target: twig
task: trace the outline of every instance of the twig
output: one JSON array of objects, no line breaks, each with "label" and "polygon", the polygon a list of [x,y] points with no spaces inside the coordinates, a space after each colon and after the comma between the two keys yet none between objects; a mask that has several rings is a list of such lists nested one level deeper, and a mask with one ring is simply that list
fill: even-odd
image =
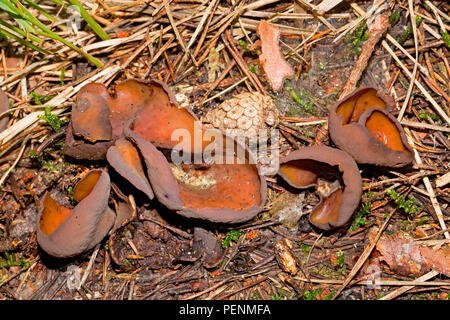
[{"label": "twig", "polygon": [[[412,285],[410,286],[404,286],[395,290],[387,295],[379,299],[382,300],[391,300],[410,290],[415,287]],[[416,282],[424,282],[434,277],[440,273],[434,270],[432,271],[417,279],[416,278]]]},{"label": "twig", "polygon": [[383,46],[400,66],[407,76],[414,80],[415,84],[417,87],[432,105],[442,118],[449,124],[450,124],[450,118],[434,99],[417,79],[413,78],[412,75],[404,64],[403,64],[395,53],[389,46],[386,41],[383,40],[382,43]]},{"label": "twig", "polygon": [[[376,279],[376,286],[412,286],[429,286],[449,286],[450,282],[440,281],[426,282],[423,280],[419,280],[427,275],[425,275],[420,278],[411,281],[405,280],[396,280],[386,279],[380,278],[382,279]],[[311,280],[298,276],[297,276],[293,279],[304,282],[309,282],[323,284],[341,284],[344,282],[340,280],[328,279],[309,279]],[[373,285],[373,280],[356,280],[354,284],[361,285]],[[380,300],[386,300],[387,295]]]},{"label": "twig", "polygon": [[92,254],[89,262],[87,267],[79,284],[78,289],[82,287],[86,281],[89,275],[96,258],[101,245],[101,243],[100,243],[96,245],[96,246],[93,253]]},{"label": "twig", "polygon": [[173,19],[169,4],[167,2],[164,4],[166,12],[173,30],[177,39],[186,55],[190,57],[195,66],[198,66],[198,64],[194,57],[186,46],[183,40]]},{"label": "twig", "polygon": [[11,172],[15,167],[20,160],[26,147],[26,145],[31,137],[31,134],[30,134],[23,140],[21,149],[17,157],[14,162],[8,169],[1,178],[0,181],[0,188],[1,188],[4,182]]},{"label": "twig", "polygon": [[368,26],[369,38],[362,44],[362,52],[359,57],[340,95],[340,99],[341,98],[347,95],[355,89],[356,85],[360,78],[367,65],[370,58],[374,50],[375,46],[387,30],[390,25],[389,20],[388,14],[385,12],[377,16],[369,27]]},{"label": "twig", "polygon": [[[442,118],[450,125],[450,117],[446,113],[422,85],[418,80],[414,78],[407,68],[400,60],[394,51],[390,47],[388,43],[384,40],[382,40],[381,44],[388,52],[394,59],[409,78],[414,79],[414,82],[417,87],[432,105]],[[351,3],[352,8],[359,14],[362,16],[366,14],[356,3]],[[395,41],[394,43],[389,37],[387,37],[394,45],[399,44]],[[440,37],[437,38],[440,39]]]},{"label": "twig", "polygon": [[244,60],[240,55],[238,51],[233,42],[233,39],[228,29],[225,33],[226,37],[222,35],[222,39],[227,46],[231,54],[238,64],[242,71],[252,83],[255,87],[256,90],[265,95],[266,94],[264,88],[259,80],[256,75],[252,73]]},{"label": "twig", "polygon": [[225,69],[211,86],[210,86],[202,99],[199,104],[200,106],[204,104],[205,101],[209,95],[220,83],[226,76],[229,73],[236,63],[236,62],[234,59]]},{"label": "twig", "polygon": [[224,300],[240,292],[256,285],[267,280],[269,278],[266,276],[262,278],[253,282],[238,289],[233,291],[233,292],[227,294],[218,298],[218,300]]},{"label": "twig", "polygon": [[429,129],[438,131],[449,132],[450,134],[450,128],[441,126],[424,123],[407,120],[402,120],[401,123],[402,124],[410,127],[422,129]]},{"label": "twig", "polygon": [[404,113],[409,103],[413,88],[414,88],[414,80],[416,79],[416,75],[418,67],[418,46],[417,31],[416,20],[414,12],[414,6],[412,0],[408,0],[410,18],[413,31],[414,38],[415,54],[414,66],[412,74],[411,79],[406,96],[403,103],[402,107],[397,117],[397,120],[400,121],[402,120]]},{"label": "twig", "polygon": [[247,77],[242,78],[242,79],[235,83],[231,86],[218,93],[212,97],[211,97],[206,100],[202,102],[203,104],[213,100],[222,95],[230,91],[234,88],[242,83],[248,79],[248,77]]},{"label": "twig", "polygon": [[204,12],[202,17],[194,33],[191,37],[191,39],[188,44],[187,47],[188,50],[193,44],[196,40],[198,35],[201,31],[208,17],[212,12],[213,7],[215,6],[218,0],[214,0],[210,2],[208,6]]},{"label": "twig", "polygon": [[[436,197],[435,193],[428,176],[423,176],[423,180],[431,202],[434,209],[440,225],[443,230],[447,229],[441,209]],[[416,163],[420,165],[423,164],[422,160],[418,152],[415,148],[413,148],[414,156]],[[446,239],[450,239],[450,234],[447,230],[444,234],[444,235]],[[407,134],[407,138],[410,144],[413,144],[413,141],[409,134],[408,136]],[[405,127],[405,131],[408,133],[409,129]],[[421,169],[420,171],[421,173],[425,170]]]},{"label": "twig", "polygon": [[191,300],[199,297],[206,293],[207,293],[219,287],[225,283],[233,279],[235,277],[233,276],[229,276],[227,277],[218,283],[198,293],[192,295],[183,299],[184,300]]}]

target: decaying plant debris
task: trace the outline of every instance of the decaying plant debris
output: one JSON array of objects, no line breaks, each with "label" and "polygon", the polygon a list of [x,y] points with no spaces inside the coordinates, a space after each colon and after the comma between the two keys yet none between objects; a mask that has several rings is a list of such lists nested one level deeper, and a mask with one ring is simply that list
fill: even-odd
[{"label": "decaying plant debris", "polygon": [[[445,1],[264,1],[96,1],[82,2],[90,19],[73,24],[67,8],[46,0],[38,2],[48,15],[29,5],[9,8],[10,13],[23,14],[40,33],[18,22],[7,11],[0,13],[0,93],[0,299],[360,299],[449,299],[449,181],[450,129],[449,4]],[[169,136],[175,127],[195,131],[194,120],[200,119],[226,140],[252,155],[230,135],[243,128],[248,138],[261,129],[279,129],[279,142],[269,141],[283,163],[301,165],[310,181],[296,184],[291,175],[261,174],[259,165],[175,165],[167,160],[174,145]],[[335,207],[331,221],[315,224],[314,217],[324,207]],[[348,206],[332,206],[350,190],[354,197]],[[338,152],[349,156],[350,170],[339,160]],[[301,157],[310,150],[318,150],[318,160]]]}]

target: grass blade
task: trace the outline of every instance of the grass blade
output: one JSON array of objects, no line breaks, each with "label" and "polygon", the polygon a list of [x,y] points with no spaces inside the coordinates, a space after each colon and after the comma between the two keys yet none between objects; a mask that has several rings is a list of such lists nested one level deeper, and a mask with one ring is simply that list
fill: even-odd
[{"label": "grass blade", "polygon": [[17,7],[16,7],[8,0],[0,0],[0,9],[2,9],[10,15],[14,20],[25,28],[28,32],[36,34],[37,30],[32,26],[27,19],[25,19]]},{"label": "grass blade", "polygon": [[[81,49],[72,43],[66,40],[52,31],[48,28],[36,18],[17,0],[13,0],[16,5],[20,8],[20,12],[21,16],[42,30],[42,32],[36,32],[39,34],[58,41],[64,44],[85,57],[87,59],[96,66],[99,67],[103,65],[101,62],[85,52]],[[6,1],[2,0],[0,1]]]},{"label": "grass blade", "polygon": [[68,0],[71,4],[79,8],[81,16],[82,16],[96,34],[103,40],[107,40],[111,39],[108,36],[100,26],[89,14],[84,8],[78,0]]},{"label": "grass blade", "polygon": [[41,42],[41,39],[37,37],[30,33],[28,33],[28,34],[21,29],[6,22],[0,19],[0,25],[2,25],[11,30],[21,35],[25,38],[28,36],[28,39],[39,43]]},{"label": "grass blade", "polygon": [[45,54],[52,54],[51,52],[47,51],[20,37],[0,27],[0,34],[13,39],[26,46],[32,49],[42,53]]},{"label": "grass blade", "polygon": [[57,20],[55,16],[54,18],[51,14],[48,13],[37,4],[35,3],[31,0],[25,0],[28,4],[37,10],[42,14],[48,18],[50,20],[54,22]]}]

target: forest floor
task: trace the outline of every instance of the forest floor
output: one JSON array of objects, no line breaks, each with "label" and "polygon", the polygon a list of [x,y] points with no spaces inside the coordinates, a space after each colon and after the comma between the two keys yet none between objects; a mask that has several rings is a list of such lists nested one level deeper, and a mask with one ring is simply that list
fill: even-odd
[{"label": "forest floor", "polygon": [[[449,3],[445,1],[292,1],[286,0],[228,1],[178,0],[138,1],[90,0],[82,2],[90,19],[75,12],[69,2],[47,1],[23,2],[32,16],[20,19],[7,10],[0,12],[0,87],[8,96],[11,109],[2,116],[9,117],[7,129],[0,133],[0,299],[35,300],[69,299],[84,300],[215,300],[304,300],[450,299],[450,210],[448,206],[450,198],[450,128]],[[325,232],[313,226],[307,218],[318,198],[313,187],[295,193],[275,175],[266,177],[268,199],[262,211],[250,221],[230,225],[196,220],[178,216],[154,200],[146,202],[136,189],[123,187],[123,182],[106,161],[77,160],[64,155],[64,140],[77,92],[88,82],[104,83],[113,94],[116,85],[127,79],[157,79],[166,83],[199,118],[239,93],[256,91],[271,97],[281,115],[278,124],[280,156],[313,145],[335,146],[328,136],[328,111],[334,103],[357,87],[373,87],[396,100],[392,115],[399,121],[414,152],[414,162],[399,169],[359,164],[363,185],[362,200],[347,224]],[[131,221],[103,239],[97,246],[73,258],[59,259],[46,254],[38,245],[36,233],[42,197],[48,190],[67,206],[74,206],[71,191],[84,174],[95,167],[110,171],[112,184],[110,208],[121,194],[133,199],[136,214]],[[275,92],[260,62],[261,44],[257,29],[260,19],[269,22],[281,31],[279,46],[285,59],[294,70],[294,75],[284,80],[282,88]],[[174,256],[177,246],[190,245],[196,226],[212,232],[224,252],[214,267],[206,267],[201,259],[183,261]],[[371,28],[378,15],[386,15],[390,20],[379,35]],[[0,1],[2,10],[15,1]]]}]

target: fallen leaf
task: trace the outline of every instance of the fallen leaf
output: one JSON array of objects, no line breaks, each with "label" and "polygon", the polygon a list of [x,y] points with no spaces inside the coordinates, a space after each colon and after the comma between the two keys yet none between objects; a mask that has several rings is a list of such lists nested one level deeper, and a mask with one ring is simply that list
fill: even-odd
[{"label": "fallen leaf", "polygon": [[279,44],[280,31],[277,27],[263,20],[261,20],[258,25],[257,30],[257,34],[261,40],[261,47],[262,53],[258,56],[267,78],[271,84],[274,91],[278,91],[282,88],[284,79],[287,77],[292,77],[294,74],[294,70],[284,58],[281,51]]},{"label": "fallen leaf", "polygon": [[284,271],[294,275],[298,272],[297,267],[294,255],[291,249],[292,247],[289,240],[285,239],[282,239],[275,244],[274,250],[276,259],[280,266]]},{"label": "fallen leaf", "polygon": [[[435,270],[447,276],[450,276],[450,250],[446,248],[442,248],[438,250],[433,250],[432,248],[421,246],[406,233],[399,231],[395,231],[388,234],[384,233],[377,242],[376,249],[380,254],[379,260],[386,263],[392,272],[400,275],[407,276],[411,275],[418,276],[425,274],[431,270]],[[369,237],[373,240],[377,232],[374,228]]]}]

